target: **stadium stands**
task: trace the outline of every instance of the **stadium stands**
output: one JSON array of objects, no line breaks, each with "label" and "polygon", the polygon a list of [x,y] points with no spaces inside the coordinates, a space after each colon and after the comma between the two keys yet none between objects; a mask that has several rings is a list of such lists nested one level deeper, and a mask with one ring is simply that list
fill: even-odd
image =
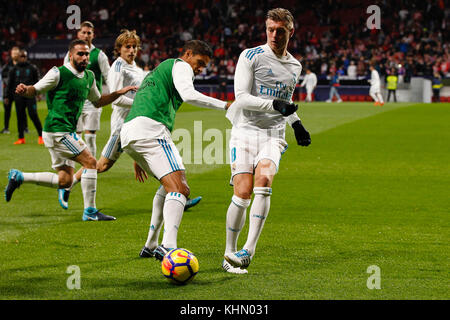
[{"label": "stadium stands", "polygon": [[[142,65],[151,70],[167,57],[175,56],[185,40],[199,38],[207,41],[213,46],[215,58],[207,72],[211,76],[217,75],[221,67],[232,76],[239,53],[245,48],[258,45],[265,42],[264,13],[273,6],[283,6],[291,10],[296,20],[296,32],[288,50],[301,61],[304,67],[310,67],[318,76],[319,80],[325,78],[331,70],[338,70],[344,77],[349,77],[348,68],[352,60],[356,66],[356,76],[365,77],[371,61],[376,62],[381,77],[394,66],[407,83],[412,76],[431,76],[434,70],[450,77],[450,43],[448,19],[450,8],[446,8],[444,0],[395,0],[391,1],[355,0],[335,0],[303,2],[299,5],[297,1],[247,1],[231,0],[225,1],[213,0],[191,1],[172,0],[126,1],[80,1],[73,2],[81,7],[82,20],[91,20],[95,25],[96,39],[105,38],[114,39],[122,28],[136,29],[143,39],[142,51],[139,57]],[[66,13],[67,1],[35,2],[18,0],[0,2],[0,40],[1,64],[7,63],[9,47],[18,44],[30,48],[41,39],[72,39],[76,33],[66,28]],[[381,7],[381,30],[368,30],[366,26],[368,5],[377,4]],[[103,48],[112,59],[112,41],[109,48]]]}]

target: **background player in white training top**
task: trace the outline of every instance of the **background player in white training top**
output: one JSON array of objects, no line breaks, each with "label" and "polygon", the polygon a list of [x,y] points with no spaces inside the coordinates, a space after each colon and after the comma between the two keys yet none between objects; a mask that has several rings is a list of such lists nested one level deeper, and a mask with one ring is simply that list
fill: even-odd
[{"label": "background player in white training top", "polygon": [[315,73],[313,73],[309,68],[308,70],[307,68],[305,77],[300,86],[302,87],[306,87],[307,96],[305,101],[308,102],[312,102],[312,94],[317,84],[317,77]]},{"label": "background player in white training top", "polygon": [[378,71],[375,69],[373,65],[370,65],[371,77],[370,81],[369,79],[370,84],[371,84],[369,93],[372,98],[373,98],[375,102],[374,105],[376,106],[380,106],[384,105],[383,97],[382,97],[380,85],[380,79]]},{"label": "background player in white training top", "polygon": [[[282,153],[286,150],[285,132],[286,122],[293,126],[298,145],[306,146],[310,144],[310,136],[295,113],[297,107],[291,100],[302,69],[301,63],[286,51],[289,39],[294,33],[293,17],[287,9],[278,8],[268,11],[266,23],[267,44],[258,47],[244,50],[238,60],[235,76],[235,92],[236,100],[229,109],[227,116],[233,124],[230,141],[232,185],[234,183],[234,194],[227,212],[226,225],[226,247],[222,268],[228,272],[235,273],[245,273],[251,259],[255,253],[255,248],[270,207],[271,186],[279,165]],[[250,224],[247,240],[242,250],[236,252],[238,236],[246,220],[246,208],[250,205],[252,193],[256,194],[249,215]]]}]

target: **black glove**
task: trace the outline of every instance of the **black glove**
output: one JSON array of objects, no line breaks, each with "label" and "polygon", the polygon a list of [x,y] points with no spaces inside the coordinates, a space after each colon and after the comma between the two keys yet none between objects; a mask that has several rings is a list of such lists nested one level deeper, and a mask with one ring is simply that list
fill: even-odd
[{"label": "black glove", "polygon": [[294,131],[297,142],[297,144],[303,146],[307,146],[311,144],[311,138],[309,132],[305,129],[300,120],[298,120],[292,124],[292,127]]},{"label": "black glove", "polygon": [[278,111],[284,116],[288,116],[292,114],[297,111],[298,107],[297,105],[292,103],[288,103],[284,101],[280,100],[273,100],[273,108]]}]

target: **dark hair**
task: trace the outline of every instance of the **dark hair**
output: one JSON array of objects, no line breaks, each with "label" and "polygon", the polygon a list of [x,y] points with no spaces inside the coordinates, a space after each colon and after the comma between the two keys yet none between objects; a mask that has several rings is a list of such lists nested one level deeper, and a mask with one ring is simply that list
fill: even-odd
[{"label": "dark hair", "polygon": [[191,41],[187,41],[183,47],[182,51],[180,55],[181,57],[188,50],[192,51],[193,55],[200,55],[207,56],[212,59],[213,53],[211,47],[205,42],[201,40],[189,40]]},{"label": "dark hair", "polygon": [[88,46],[88,43],[85,41],[80,39],[76,39],[72,41],[71,41],[69,45],[69,51],[70,51],[77,45],[84,45]]}]

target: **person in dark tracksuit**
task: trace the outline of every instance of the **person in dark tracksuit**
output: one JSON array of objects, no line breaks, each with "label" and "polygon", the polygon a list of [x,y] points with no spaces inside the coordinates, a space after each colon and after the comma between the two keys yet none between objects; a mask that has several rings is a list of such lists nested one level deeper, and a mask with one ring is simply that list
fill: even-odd
[{"label": "person in dark tracksuit", "polygon": [[38,143],[43,145],[42,134],[42,125],[37,112],[36,98],[31,99],[16,95],[14,92],[17,85],[23,83],[26,85],[32,85],[39,81],[39,77],[37,67],[27,61],[27,54],[26,50],[20,50],[19,55],[18,62],[9,72],[6,92],[8,97],[14,97],[16,105],[16,110],[18,126],[18,131],[19,139],[13,144],[25,144],[25,139],[24,135],[27,121],[26,113],[28,110],[28,114],[34,125],[38,133]]},{"label": "person in dark tracksuit", "polygon": [[4,126],[0,133],[9,134],[10,132],[9,127],[9,123],[10,119],[13,100],[13,97],[8,97],[6,89],[6,85],[8,80],[9,71],[17,64],[19,53],[19,47],[15,46],[11,48],[11,58],[9,62],[3,67],[1,71],[3,86],[3,91],[4,121]]}]

